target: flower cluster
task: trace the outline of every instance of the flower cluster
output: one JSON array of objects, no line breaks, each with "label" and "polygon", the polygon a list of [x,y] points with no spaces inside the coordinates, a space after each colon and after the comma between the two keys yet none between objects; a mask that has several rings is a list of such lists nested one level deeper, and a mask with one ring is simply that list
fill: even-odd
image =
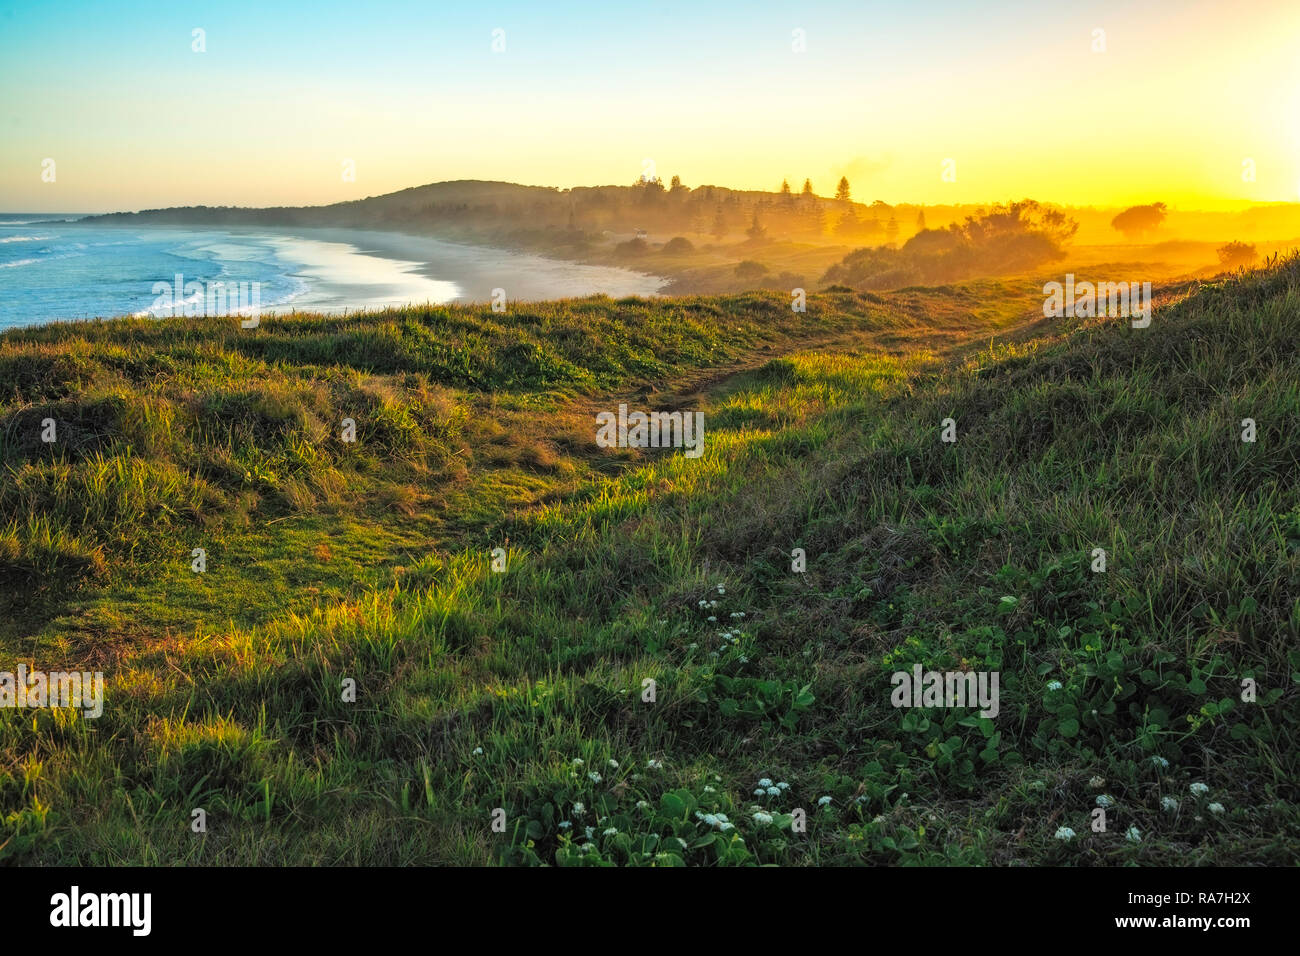
[{"label": "flower cluster", "polygon": [[761,797],[765,796],[770,797],[780,796],[785,791],[789,789],[790,785],[785,781],[775,783],[769,778],[762,778],[757,783],[756,788],[753,792],[755,796]]}]

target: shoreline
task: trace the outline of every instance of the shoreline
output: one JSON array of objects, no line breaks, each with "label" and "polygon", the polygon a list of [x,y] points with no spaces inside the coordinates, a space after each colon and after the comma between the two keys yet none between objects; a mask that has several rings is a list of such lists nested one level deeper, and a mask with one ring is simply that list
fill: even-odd
[{"label": "shoreline", "polygon": [[[232,235],[282,238],[304,242],[351,246],[355,255],[381,259],[406,267],[403,271],[443,285],[454,286],[456,291],[434,304],[474,304],[491,302],[494,289],[504,289],[508,302],[535,302],[602,294],[615,298],[631,295],[651,296],[659,294],[671,282],[671,278],[620,267],[545,256],[537,253],[497,246],[472,244],[400,231],[360,229],[345,227],[287,227],[279,229],[225,229]],[[425,304],[423,299],[402,304]]]},{"label": "shoreline", "polygon": [[[260,281],[266,303],[255,310],[264,315],[310,312],[341,314],[411,306],[489,303],[498,289],[509,303],[526,303],[604,294],[614,298],[660,295],[671,279],[615,266],[576,262],[513,249],[464,243],[404,232],[329,226],[277,227],[156,224],[111,225],[93,220],[35,223],[24,217],[4,224],[0,234],[42,228],[58,233],[39,237],[46,242],[75,249],[4,263],[5,294],[15,302],[32,293],[39,296],[26,316],[10,315],[0,326],[5,329],[100,318],[177,315],[168,302],[186,298],[143,294],[157,284],[173,282],[175,272],[186,282],[242,281]],[[86,283],[75,270],[54,263],[74,257],[83,269],[118,269],[120,278],[108,280],[140,288],[140,300],[115,295],[87,308],[77,300]],[[143,246],[173,248],[180,258],[164,272],[146,260],[97,260],[102,250],[117,243],[103,240],[106,230],[121,230]]]}]

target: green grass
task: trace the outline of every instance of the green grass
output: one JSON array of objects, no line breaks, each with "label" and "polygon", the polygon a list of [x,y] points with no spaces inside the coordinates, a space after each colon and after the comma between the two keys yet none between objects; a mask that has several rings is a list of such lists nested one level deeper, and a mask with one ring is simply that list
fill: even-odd
[{"label": "green grass", "polygon": [[[1300,300],[1300,259],[1166,297],[1145,331],[1111,320],[1043,328],[1034,283],[812,296],[803,315],[779,295],[650,301],[570,300],[498,315],[482,309],[413,309],[339,318],[297,315],[241,331],[234,320],[109,321],[10,332],[0,339],[0,512],[1,660],[106,671],[108,703],[97,721],[64,711],[0,710],[0,859],[26,863],[1244,864],[1296,862],[1300,595],[1300,372],[1293,355]],[[592,414],[621,402],[705,411],[704,456],[597,449]],[[999,671],[1001,714],[891,707],[890,673],[912,667]],[[1112,798],[1106,833],[1091,832],[1090,813],[1099,794]],[[59,422],[59,443],[39,442],[42,419]],[[339,441],[341,418],[357,420],[358,442]],[[191,572],[191,548],[207,549],[208,572]],[[1259,423],[1256,443],[1239,440],[1244,417]],[[956,420],[957,443],[939,441],[943,418]],[[1241,701],[1242,678],[1258,682],[1257,702]],[[195,807],[207,811],[207,833],[189,829]],[[505,572],[490,569],[495,547],[508,550]],[[1094,548],[1106,549],[1107,571],[1092,571]],[[760,778],[788,786],[755,797]]]}]

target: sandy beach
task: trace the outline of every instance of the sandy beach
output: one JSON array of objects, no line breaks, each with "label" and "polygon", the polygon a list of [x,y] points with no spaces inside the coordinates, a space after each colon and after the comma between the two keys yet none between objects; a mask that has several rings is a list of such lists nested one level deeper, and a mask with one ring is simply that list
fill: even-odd
[{"label": "sandy beach", "polygon": [[613,267],[583,264],[496,248],[455,243],[424,236],[387,231],[333,229],[249,230],[248,235],[271,236],[282,258],[299,266],[290,274],[303,280],[306,287],[287,304],[288,308],[333,311],[412,304],[491,301],[494,289],[504,289],[507,301],[533,301],[602,294],[613,297],[654,295],[668,282],[664,278]]}]

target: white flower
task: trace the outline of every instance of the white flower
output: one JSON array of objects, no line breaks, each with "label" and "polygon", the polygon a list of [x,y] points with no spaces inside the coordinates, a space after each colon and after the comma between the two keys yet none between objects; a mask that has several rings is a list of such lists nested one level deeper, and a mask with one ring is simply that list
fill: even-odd
[{"label": "white flower", "polygon": [[636,803],[636,808],[644,810],[649,808],[649,804],[646,800],[641,800]]},{"label": "white flower", "polygon": [[726,821],[719,823],[719,829],[724,832],[731,830],[735,828],[734,824]]},{"label": "white flower", "polygon": [[1056,839],[1068,841],[1073,839],[1076,837],[1076,833],[1070,827],[1062,826],[1058,828],[1055,834]]},{"label": "white flower", "polygon": [[1161,808],[1168,812],[1174,812],[1178,810],[1179,804],[1177,800],[1171,796],[1164,796],[1161,801]]},{"label": "white flower", "polygon": [[714,826],[719,822],[717,817],[715,814],[710,813],[702,815],[701,819],[707,826]]},{"label": "white flower", "polygon": [[1046,689],[1049,691],[1057,691],[1062,689],[1063,685],[1060,681],[1053,680],[1046,685]]},{"label": "white flower", "polygon": [[617,769],[619,766],[618,760],[610,759],[608,763],[610,768]]},{"label": "white flower", "polygon": [[1096,805],[1103,808],[1107,808],[1113,806],[1114,802],[1113,798],[1108,795],[1103,794],[1096,796]]},{"label": "white flower", "polygon": [[569,829],[572,825],[571,821],[567,820],[559,821],[558,827],[561,829]]},{"label": "white flower", "polygon": [[765,789],[759,788],[754,791],[755,795],[760,797],[765,795]]},{"label": "white flower", "polygon": [[485,752],[481,746],[475,748],[472,755],[481,755]]},{"label": "white flower", "polygon": [[775,786],[771,786],[766,789],[766,794],[769,796],[779,796],[781,792],[779,788]]},{"label": "white flower", "polygon": [[732,612],[729,616],[733,619],[741,619],[746,616],[744,612]]},{"label": "white flower", "polygon": [[721,822],[728,822],[728,817],[723,813],[716,814],[716,819]]},{"label": "white flower", "polygon": [[726,594],[725,589],[722,584],[718,584],[716,587],[717,592],[720,594]]},{"label": "white flower", "polygon": [[1100,789],[1105,786],[1105,779],[1098,775],[1090,778],[1089,785],[1094,789]]},{"label": "white flower", "polygon": [[746,656],[742,656],[738,659],[741,664],[745,664],[749,663],[749,658]]},{"label": "white flower", "polygon": [[1221,803],[1215,802],[1209,804],[1207,808],[1211,813],[1217,814],[1221,814],[1226,811],[1224,807]]},{"label": "white flower", "polygon": [[571,762],[572,766],[576,768],[580,767],[584,765],[584,761],[580,758],[574,758]]},{"label": "white flower", "polygon": [[590,772],[588,775],[590,780],[594,783],[598,783],[602,782],[602,776],[597,772]]},{"label": "white flower", "polygon": [[767,825],[773,823],[773,818],[770,814],[762,812],[758,812],[753,815],[754,822],[760,825]]},{"label": "white flower", "polygon": [[662,769],[663,765],[661,761],[658,761],[653,759],[649,759],[646,765],[648,769],[657,770]]},{"label": "white flower", "polygon": [[1209,791],[1209,787],[1205,783],[1199,782],[1195,782],[1190,785],[1190,790],[1194,795],[1199,796],[1206,795]]},{"label": "white flower", "polygon": [[617,828],[611,827],[604,830],[603,833],[604,836],[609,836],[616,835],[618,832]]},{"label": "white flower", "polygon": [[581,853],[586,853],[590,852],[593,848],[592,844],[581,844],[578,848]]},{"label": "white flower", "polygon": [[773,781],[768,778],[763,778],[758,782],[757,786],[761,788],[765,788],[773,786]]},{"label": "white flower", "polygon": [[573,806],[573,814],[578,816],[582,815],[585,811],[585,805],[581,802],[575,802]]},{"label": "white flower", "polygon": [[826,795],[819,798],[818,805],[822,806],[826,806],[830,804],[832,800],[831,796]]},{"label": "white flower", "polygon": [[708,622],[716,622],[717,620],[716,616],[709,616],[707,619]]},{"label": "white flower", "polygon": [[785,790],[789,789],[790,785],[786,782],[779,782],[775,785],[781,790]]},{"label": "white flower", "polygon": [[717,793],[716,788],[711,785],[705,785],[703,789],[703,793]]},{"label": "white flower", "polygon": [[1153,756],[1151,759],[1151,763],[1159,769],[1164,770],[1169,769],[1169,762],[1167,759],[1160,756]]},{"label": "white flower", "polygon": [[594,835],[594,827],[585,827],[585,835],[588,840],[593,839]]},{"label": "white flower", "polygon": [[1137,843],[1141,842],[1141,835],[1139,829],[1135,826],[1130,826],[1125,835],[1125,839],[1130,842]]}]

